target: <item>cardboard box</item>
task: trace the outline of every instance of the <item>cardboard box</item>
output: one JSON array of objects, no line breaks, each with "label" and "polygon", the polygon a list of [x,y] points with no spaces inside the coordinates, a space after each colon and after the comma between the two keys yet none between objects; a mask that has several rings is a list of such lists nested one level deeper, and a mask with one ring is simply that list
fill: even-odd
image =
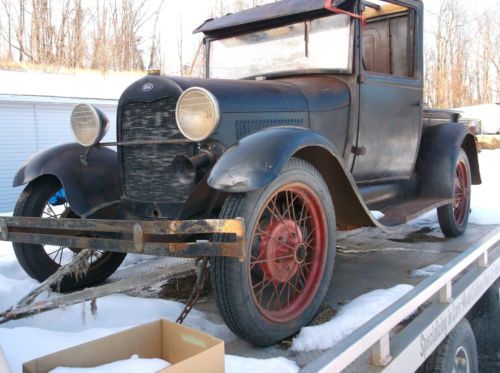
[{"label": "cardboard box", "polygon": [[11,371],[9,367],[1,346],[0,347],[0,372],[3,373],[10,373]]},{"label": "cardboard box", "polygon": [[23,364],[23,373],[45,373],[60,366],[69,367],[94,367],[120,360],[129,359],[132,355],[136,354],[143,358],[160,358],[169,362],[173,365],[161,371],[163,373],[219,373],[224,372],[224,342],[218,339],[196,330],[165,320],[160,320],[149,323],[93,341],[42,357]]}]

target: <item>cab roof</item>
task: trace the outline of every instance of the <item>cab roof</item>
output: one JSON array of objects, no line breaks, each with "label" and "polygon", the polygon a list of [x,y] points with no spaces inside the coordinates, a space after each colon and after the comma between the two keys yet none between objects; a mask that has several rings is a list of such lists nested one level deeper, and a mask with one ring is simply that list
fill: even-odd
[{"label": "cab roof", "polygon": [[[202,32],[209,36],[219,34],[236,32],[243,27],[248,28],[259,27],[263,25],[271,25],[275,23],[280,23],[285,20],[291,21],[313,15],[322,15],[330,13],[325,8],[325,0],[284,0],[230,14],[219,18],[211,19],[206,21],[193,32],[196,33]],[[337,0],[333,3],[341,8],[347,8],[353,4],[354,0]]]}]

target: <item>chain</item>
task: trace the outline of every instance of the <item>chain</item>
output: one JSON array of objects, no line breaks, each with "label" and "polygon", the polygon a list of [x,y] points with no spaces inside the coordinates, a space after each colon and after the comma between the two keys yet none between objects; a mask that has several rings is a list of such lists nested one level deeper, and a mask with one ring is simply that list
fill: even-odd
[{"label": "chain", "polygon": [[186,302],[185,306],[183,310],[177,319],[175,323],[182,324],[192,309],[199,299],[204,285],[206,275],[206,271],[208,264],[208,257],[204,257],[200,264],[198,268],[197,279],[190,296]]}]

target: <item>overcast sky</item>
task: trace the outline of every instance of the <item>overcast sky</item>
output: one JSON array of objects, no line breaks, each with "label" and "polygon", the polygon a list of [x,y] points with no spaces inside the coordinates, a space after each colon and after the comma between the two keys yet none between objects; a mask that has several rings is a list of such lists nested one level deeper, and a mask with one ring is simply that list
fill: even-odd
[{"label": "overcast sky", "polygon": [[[162,41],[163,55],[168,66],[167,73],[177,73],[179,64],[179,60],[177,51],[178,37],[182,23],[183,34],[184,56],[185,64],[190,64],[193,57],[194,51],[198,45],[200,40],[200,36],[192,35],[192,31],[213,14],[213,10],[217,0],[166,0],[162,9],[161,19],[163,20],[162,25]],[[425,29],[427,38],[432,37],[435,27],[435,21],[436,17],[443,0],[424,0],[426,12],[425,17]],[[457,0],[469,5],[471,13],[471,19],[479,16],[485,12],[493,9],[500,11],[500,0]]]}]

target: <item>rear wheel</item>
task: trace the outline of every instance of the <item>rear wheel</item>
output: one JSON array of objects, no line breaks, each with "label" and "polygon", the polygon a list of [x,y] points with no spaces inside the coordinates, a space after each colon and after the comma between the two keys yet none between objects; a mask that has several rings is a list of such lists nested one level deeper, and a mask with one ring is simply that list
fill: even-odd
[{"label": "rear wheel", "polygon": [[335,242],[336,230],[334,210],[327,186],[318,171],[304,160],[292,159],[273,183],[263,190],[242,195],[231,195],[227,198],[221,214],[223,218],[244,217],[246,226],[246,259],[240,263],[237,259],[217,257],[213,259],[212,268],[213,289],[218,307],[227,324],[237,335],[255,345],[268,346],[294,334],[314,318],[324,299],[332,276],[335,252]]},{"label": "rear wheel", "polygon": [[[44,177],[31,182],[22,193],[18,200],[13,216],[20,216],[39,217],[52,219],[63,218],[79,218],[72,210],[66,200],[64,191],[56,178],[50,177]],[[81,249],[75,248],[34,244],[13,243],[14,251],[20,264],[29,276],[41,282],[45,280],[62,266],[70,261]],[[82,277],[78,279],[72,276],[65,276],[60,285],[61,291],[69,291],[103,282],[119,267],[126,255],[119,253],[112,253],[101,251],[94,251],[89,259],[90,265],[88,272]]]},{"label": "rear wheel", "polygon": [[464,318],[452,331],[425,363],[423,371],[431,373],[478,373],[478,356],[475,338],[474,334],[468,321]]},{"label": "rear wheel", "polygon": [[456,169],[453,190],[453,197],[454,199],[452,203],[438,208],[438,218],[441,229],[443,233],[446,237],[457,237],[461,235],[465,232],[469,220],[471,197],[471,174],[469,160],[464,150],[460,149],[456,163]]}]

